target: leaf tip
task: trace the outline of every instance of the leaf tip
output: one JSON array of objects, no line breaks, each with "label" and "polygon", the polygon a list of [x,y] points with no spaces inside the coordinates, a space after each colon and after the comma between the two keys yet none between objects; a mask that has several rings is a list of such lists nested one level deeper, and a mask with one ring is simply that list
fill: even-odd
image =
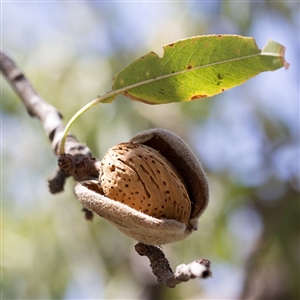
[{"label": "leaf tip", "polygon": [[285,69],[288,69],[290,65],[285,59],[285,54],[286,46],[285,48],[282,44],[279,50],[279,54],[281,58],[282,62],[282,66],[283,65]]},{"label": "leaf tip", "polygon": [[268,43],[263,47],[262,52],[263,55],[275,55],[281,59],[281,65],[287,69],[288,69],[290,65],[285,59],[285,53],[286,47],[285,47],[279,43],[270,39],[266,42]]},{"label": "leaf tip", "polygon": [[290,63],[289,63],[286,61],[284,55],[285,57],[285,51],[286,49],[283,45],[280,51],[281,59],[282,59],[282,63],[284,67],[286,70],[290,67]]}]

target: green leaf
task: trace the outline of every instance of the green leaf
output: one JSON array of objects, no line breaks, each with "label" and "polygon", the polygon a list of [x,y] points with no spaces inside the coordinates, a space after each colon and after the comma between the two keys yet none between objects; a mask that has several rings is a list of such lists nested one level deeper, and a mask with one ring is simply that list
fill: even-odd
[{"label": "green leaf", "polygon": [[261,51],[257,46],[253,38],[244,37],[235,35],[210,35],[206,36],[200,36],[178,41],[163,47],[164,53],[162,57],[152,52],[140,58],[121,71],[115,76],[112,90],[115,91],[121,90],[124,95],[132,99],[150,104],[157,104],[188,101],[200,98],[210,97],[243,83],[250,78],[262,72],[275,70],[284,66],[289,67],[284,58],[284,47],[276,42],[269,40],[266,45]]},{"label": "green leaf", "polygon": [[112,90],[104,95],[100,96],[87,104],[76,113],[67,124],[60,147],[60,154],[64,154],[64,146],[68,131],[77,118],[93,106],[99,103],[111,103],[119,93],[132,99],[150,104],[158,104],[189,101],[200,98],[210,97],[241,84],[250,78],[262,72],[275,70],[284,66],[288,68],[289,64],[284,59],[285,47],[270,39],[262,50],[258,48],[253,38],[244,37],[235,35],[208,35],[200,36],[178,41],[164,46],[164,53],[162,57],[152,52],[135,61],[116,75],[114,79]]}]

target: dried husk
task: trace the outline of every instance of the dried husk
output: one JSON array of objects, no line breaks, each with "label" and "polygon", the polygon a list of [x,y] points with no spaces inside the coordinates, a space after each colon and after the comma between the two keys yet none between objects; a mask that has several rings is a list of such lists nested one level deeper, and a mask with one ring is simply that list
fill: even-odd
[{"label": "dried husk", "polygon": [[130,142],[142,144],[157,150],[162,155],[172,164],[183,179],[191,202],[191,214],[188,222],[184,223],[171,219],[161,219],[152,217],[120,202],[109,198],[105,196],[99,181],[88,181],[76,183],[74,190],[77,198],[83,205],[86,208],[96,213],[110,222],[126,235],[131,237],[140,242],[151,245],[161,245],[182,240],[189,236],[192,232],[198,228],[198,219],[203,212],[207,205],[209,197],[207,180],[201,165],[187,144],[180,138],[176,135],[163,129],[152,129],[141,133],[132,138]]}]

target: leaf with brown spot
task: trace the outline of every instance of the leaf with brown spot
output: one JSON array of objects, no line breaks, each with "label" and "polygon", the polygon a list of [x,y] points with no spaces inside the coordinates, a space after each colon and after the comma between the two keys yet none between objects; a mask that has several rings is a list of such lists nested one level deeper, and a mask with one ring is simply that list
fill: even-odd
[{"label": "leaf with brown spot", "polygon": [[90,102],[76,113],[67,125],[61,145],[60,154],[64,153],[64,141],[71,126],[79,116],[93,106],[99,103],[111,103],[117,95],[122,94],[134,100],[150,104],[159,104],[175,102],[183,102],[206,97],[210,97],[241,84],[260,73],[266,71],[273,71],[283,67],[288,68],[289,64],[284,59],[285,47],[270,39],[262,50],[258,48],[253,38],[231,35],[207,35],[194,37],[172,43],[163,47],[164,51],[162,58],[152,51],[138,59],[122,70],[114,77],[112,90],[106,94]]},{"label": "leaf with brown spot", "polygon": [[[261,51],[257,46],[254,39],[235,35],[209,35],[207,36],[200,36],[178,41],[163,47],[164,53],[162,57],[152,52],[135,61],[116,75],[114,79],[112,90],[114,91],[121,90],[124,95],[134,100],[144,102],[150,104],[158,104],[174,102],[183,102],[206,97],[210,97],[241,84],[258,74],[265,71],[272,71],[282,67],[289,67],[284,58],[284,47],[276,42],[269,40],[264,48]],[[163,88],[164,94],[160,93]]]}]

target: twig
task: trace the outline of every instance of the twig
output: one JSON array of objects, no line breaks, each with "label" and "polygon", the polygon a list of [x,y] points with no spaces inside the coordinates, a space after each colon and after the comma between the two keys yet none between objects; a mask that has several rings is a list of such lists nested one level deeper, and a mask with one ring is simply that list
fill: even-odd
[{"label": "twig", "polygon": [[[0,67],[1,71],[24,104],[30,116],[36,117],[40,120],[51,143],[51,147],[55,154],[59,155],[59,148],[63,133],[65,128],[62,121],[62,115],[58,110],[43,99],[34,89],[23,73],[9,57],[1,51],[0,53]],[[68,135],[65,147],[65,152],[73,156],[73,164],[77,165],[86,158],[95,162],[97,161],[92,155],[90,150],[86,145],[79,142],[77,140],[73,135]],[[86,180],[88,176],[84,176],[82,179],[76,174],[57,168],[54,175],[48,181],[49,191],[54,194],[63,191],[65,182],[67,177],[73,176],[75,180]],[[90,173],[95,174],[94,170]]]},{"label": "twig", "polygon": [[164,284],[170,288],[174,288],[178,284],[196,278],[200,278],[204,279],[208,278],[212,276],[210,269],[210,261],[203,258],[199,260],[194,261],[188,264],[182,264],[177,267],[175,273],[173,273],[168,261],[165,256],[161,248],[157,246],[146,245],[142,243],[135,244],[135,249],[139,255],[143,256],[147,256],[150,261],[150,266],[154,274],[157,278],[159,283]]}]

